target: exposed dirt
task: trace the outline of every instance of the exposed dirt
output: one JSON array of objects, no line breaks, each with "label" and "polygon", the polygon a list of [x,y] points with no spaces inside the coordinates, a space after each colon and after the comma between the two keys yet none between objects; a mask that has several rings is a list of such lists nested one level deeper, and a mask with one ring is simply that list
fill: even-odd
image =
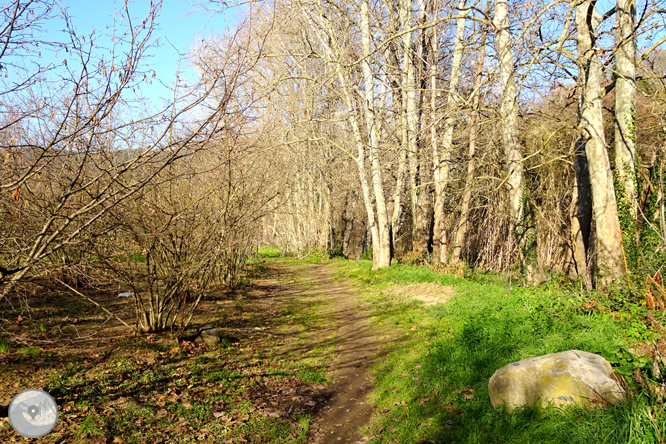
[{"label": "exposed dirt", "polygon": [[368,440],[359,429],[367,423],[374,409],[366,397],[374,385],[370,369],[379,351],[379,335],[371,325],[370,309],[358,296],[357,292],[350,283],[334,278],[334,269],[320,264],[300,264],[295,266],[277,262],[270,264],[281,278],[274,281],[262,280],[262,284],[269,286],[274,285],[279,289],[281,299],[298,296],[300,300],[320,305],[319,311],[322,319],[300,334],[287,328],[280,336],[275,336],[277,348],[287,355],[295,356],[314,350],[321,350],[320,358],[324,361],[330,361],[327,373],[331,376],[331,381],[325,391],[319,391],[309,402],[316,402],[316,415],[311,426],[308,442],[315,444],[360,443]]},{"label": "exposed dirt", "polygon": [[360,299],[348,283],[333,279],[333,271],[327,267],[319,265],[303,270],[304,275],[315,284],[311,292],[330,302],[327,308],[328,324],[313,341],[317,342],[329,336],[331,331],[336,332],[336,345],[335,356],[331,364],[332,381],[329,387],[331,397],[322,410],[322,414],[314,423],[312,437],[312,442],[320,444],[365,442],[368,438],[361,435],[359,428],[367,424],[374,407],[368,402],[367,395],[372,388],[373,381],[369,371],[379,350],[377,332],[371,327],[370,310]]},{"label": "exposed dirt", "polygon": [[456,294],[456,290],[455,286],[444,286],[438,283],[414,283],[405,285],[393,284],[386,291],[393,296],[412,299],[420,301],[427,305],[431,305],[448,302]]}]

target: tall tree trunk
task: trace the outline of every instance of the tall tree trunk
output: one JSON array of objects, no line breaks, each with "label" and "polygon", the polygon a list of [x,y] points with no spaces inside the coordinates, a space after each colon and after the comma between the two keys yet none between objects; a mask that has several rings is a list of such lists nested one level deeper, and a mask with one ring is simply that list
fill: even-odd
[{"label": "tall tree trunk", "polygon": [[[391,221],[393,244],[395,246],[401,234],[403,222],[402,217],[403,208],[402,201],[402,195],[405,185],[405,180],[407,165],[407,147],[408,131],[406,98],[401,86],[406,83],[406,74],[404,70],[400,69],[400,65],[397,46],[398,46],[397,39],[392,39],[387,46],[386,52],[389,63],[388,70],[388,74],[392,87],[392,92],[399,107],[401,133],[400,134],[400,145],[398,153],[398,165],[396,183],[393,200],[394,203]],[[400,30],[399,11],[401,6],[394,3],[391,7],[388,19],[390,32],[397,36]]]},{"label": "tall tree trunk", "polygon": [[418,96],[414,50],[411,32],[405,32],[414,26],[411,0],[399,0],[399,19],[402,32],[403,61],[402,68],[402,83],[403,111],[407,125],[405,130],[410,186],[410,198],[412,217],[412,228],[413,250],[417,252],[424,252],[427,247],[427,215],[423,212],[421,200],[425,194],[422,186],[419,168],[418,118]]},{"label": "tall tree trunk", "polygon": [[[434,196],[433,247],[433,256],[438,263],[441,257],[442,249],[442,238],[441,234],[444,230],[444,204],[443,200],[445,183],[441,180],[440,156],[439,152],[438,123],[437,103],[438,95],[438,84],[437,79],[439,72],[439,47],[437,29],[433,24],[429,31],[430,55],[430,138],[433,160]],[[435,1],[431,0],[433,22],[436,17]]]},{"label": "tall tree trunk", "polygon": [[636,8],[635,0],[617,0],[617,22],[616,39],[617,51],[615,56],[617,77],[615,89],[615,168],[618,175],[619,183],[623,190],[621,198],[625,203],[633,220],[636,220],[638,207],[636,195],[635,112],[636,88],[636,53],[634,32]]},{"label": "tall tree trunk", "polygon": [[[502,139],[507,165],[507,183],[509,190],[509,200],[510,224],[512,232],[518,229],[522,225],[524,209],[523,188],[523,173],[522,156],[516,135],[517,125],[517,107],[518,103],[515,76],[513,52],[511,48],[507,0],[496,0],[494,7],[494,16],[493,23],[496,29],[496,36],[495,40],[496,50],[499,60],[499,64],[502,95],[500,114],[502,130]],[[524,232],[517,233],[519,238],[524,238]]]},{"label": "tall tree trunk", "polygon": [[441,153],[434,152],[434,174],[436,182],[435,201],[434,244],[438,246],[439,254],[435,259],[441,263],[446,263],[448,259],[448,237],[444,221],[443,205],[447,186],[450,179],[450,174],[453,145],[453,137],[455,121],[455,111],[458,105],[458,87],[461,75],[461,70],[467,11],[465,11],[465,0],[460,0],[458,7],[461,16],[457,21],[451,68],[447,93],[447,101],[445,106],[444,131],[441,146]]},{"label": "tall tree trunk", "polygon": [[392,239],[387,210],[379,161],[377,155],[378,139],[375,110],[374,89],[374,79],[370,64],[371,56],[369,0],[361,0],[361,28],[363,52],[362,67],[364,82],[365,118],[368,131],[372,181],[377,211],[377,226],[378,232],[377,245],[373,244],[373,252],[377,257],[373,256],[373,269],[390,266],[392,258]]},{"label": "tall tree trunk", "polygon": [[485,47],[487,32],[484,25],[481,41],[480,48],[477,55],[477,72],[472,102],[472,110],[470,119],[469,130],[468,160],[464,191],[462,197],[460,215],[455,236],[451,261],[451,265],[455,266],[460,263],[461,259],[463,245],[466,237],[469,216],[476,162],[475,161],[475,151],[478,128],[478,124],[480,97],[480,91],[482,83],[485,58]]},{"label": "tall tree trunk", "polygon": [[597,263],[602,284],[608,284],[619,281],[624,272],[623,266],[621,234],[613,181],[604,133],[601,98],[601,68],[595,49],[596,30],[602,19],[596,10],[596,0],[587,0],[576,6],[576,23],[578,46],[579,77],[581,84],[581,93],[579,103],[579,127],[588,163],[596,230],[597,254]]},{"label": "tall tree trunk", "polygon": [[589,170],[583,139],[576,140],[574,165],[575,171],[575,181],[573,195],[573,212],[571,220],[571,225],[573,250],[573,256],[576,268],[576,274],[585,281],[588,288],[592,285],[590,270],[588,269],[592,216],[592,201]]}]

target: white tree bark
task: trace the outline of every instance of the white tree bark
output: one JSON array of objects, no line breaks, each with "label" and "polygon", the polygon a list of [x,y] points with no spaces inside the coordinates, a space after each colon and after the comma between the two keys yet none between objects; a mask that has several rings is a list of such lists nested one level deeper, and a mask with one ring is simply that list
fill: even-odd
[{"label": "white tree bark", "polygon": [[496,0],[494,7],[494,14],[493,23],[496,29],[495,45],[499,63],[502,97],[500,109],[500,114],[502,130],[502,139],[507,165],[507,183],[509,190],[509,201],[512,233],[521,224],[523,217],[523,173],[522,156],[516,135],[517,121],[517,94],[515,80],[514,59],[510,39],[508,8],[507,0]]},{"label": "white tree bark", "polygon": [[628,205],[630,214],[635,221],[637,215],[636,182],[635,121],[636,80],[636,57],[635,36],[634,32],[636,8],[635,0],[617,0],[617,20],[616,41],[617,51],[615,56],[617,77],[615,89],[615,167],[623,193],[622,197]]},{"label": "white tree bark", "polygon": [[421,210],[420,200],[424,194],[419,180],[418,165],[419,150],[418,141],[418,108],[417,104],[418,96],[415,61],[414,56],[415,52],[413,47],[412,32],[404,32],[414,27],[414,17],[411,0],[398,0],[399,7],[398,11],[400,26],[402,33],[401,37],[403,50],[402,79],[403,112],[405,117],[406,129],[405,133],[410,183],[410,198],[412,217],[412,238],[414,242],[413,251],[423,252],[427,246],[423,241],[421,233],[425,216]]},{"label": "white tree bark", "polygon": [[[339,93],[343,100],[347,109],[347,119],[352,130],[357,151],[356,162],[358,168],[360,184],[368,221],[368,226],[372,237],[373,251],[373,269],[389,266],[391,261],[391,236],[381,178],[381,168],[376,153],[376,126],[368,125],[369,130],[374,128],[375,136],[369,135],[371,169],[374,197],[370,194],[370,186],[367,179],[368,173],[365,163],[365,159],[368,155],[361,131],[361,118],[355,105],[352,95],[352,91],[347,78],[348,73],[343,63],[342,54],[335,32],[323,6],[319,2],[318,11],[320,21],[316,22],[309,16],[307,9],[303,6],[303,14],[311,24],[313,30],[317,31],[317,37],[327,53],[328,62],[335,66],[337,76],[340,87]],[[369,56],[369,49],[366,53],[365,43],[366,31],[369,44],[369,12],[364,8],[365,14],[362,10],[362,20],[367,26],[362,25],[362,30],[365,54]],[[362,63],[364,75],[367,75],[365,64],[370,62],[364,55]],[[368,102],[367,91],[364,100]],[[364,5],[368,5],[367,0],[363,0]],[[374,98],[371,103],[374,110]],[[374,116],[368,121],[375,121]],[[375,113],[370,112],[370,117]]]},{"label": "white tree bark", "polygon": [[361,0],[361,27],[363,54],[362,67],[364,82],[364,109],[369,141],[369,146],[372,180],[377,211],[377,222],[378,234],[377,243],[373,238],[373,269],[390,266],[392,250],[392,239],[387,211],[382,179],[380,163],[377,154],[378,140],[375,110],[374,88],[375,84],[370,62],[371,55],[371,46],[369,0]]},{"label": "white tree bark", "polygon": [[592,193],[593,210],[596,222],[597,261],[602,284],[607,284],[618,281],[624,272],[621,235],[614,186],[604,133],[602,110],[601,68],[595,49],[596,30],[602,19],[596,10],[596,0],[587,0],[576,6],[576,23],[578,46],[579,79],[581,90],[579,105],[579,128],[587,157]]},{"label": "white tree bark", "polygon": [[457,21],[450,75],[447,91],[447,101],[445,107],[444,130],[441,141],[441,153],[434,153],[435,199],[435,222],[434,241],[440,251],[436,260],[442,263],[446,263],[448,259],[448,238],[443,219],[444,215],[443,210],[444,197],[450,177],[451,162],[453,146],[453,137],[455,121],[455,111],[458,105],[458,87],[461,76],[461,70],[467,11],[463,11],[465,7],[465,0],[459,0],[458,10],[461,14]]},{"label": "white tree bark", "polygon": [[472,108],[469,127],[468,162],[463,194],[461,204],[461,208],[454,240],[451,261],[452,267],[460,263],[462,254],[463,245],[466,238],[472,193],[472,186],[474,179],[476,164],[475,153],[477,136],[480,99],[480,93],[483,77],[485,57],[485,45],[487,33],[484,28],[482,35],[480,48],[477,53],[477,72],[474,90],[473,91]]}]

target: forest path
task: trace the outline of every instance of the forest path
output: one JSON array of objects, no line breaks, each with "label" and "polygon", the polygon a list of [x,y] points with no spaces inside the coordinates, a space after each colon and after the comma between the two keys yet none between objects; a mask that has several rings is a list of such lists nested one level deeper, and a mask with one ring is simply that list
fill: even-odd
[{"label": "forest path", "polygon": [[318,264],[310,264],[291,269],[298,283],[306,287],[305,296],[324,303],[321,308],[321,314],[323,321],[316,330],[307,335],[308,347],[322,347],[328,344],[334,344],[332,358],[327,372],[332,378],[328,388],[330,398],[313,421],[309,438],[310,442],[318,444],[347,443],[363,443],[369,438],[360,435],[359,428],[367,424],[374,409],[366,397],[373,387],[373,379],[370,372],[379,350],[379,336],[376,328],[371,325],[371,308],[359,297],[358,293],[349,282],[335,278],[335,270],[329,266]]}]

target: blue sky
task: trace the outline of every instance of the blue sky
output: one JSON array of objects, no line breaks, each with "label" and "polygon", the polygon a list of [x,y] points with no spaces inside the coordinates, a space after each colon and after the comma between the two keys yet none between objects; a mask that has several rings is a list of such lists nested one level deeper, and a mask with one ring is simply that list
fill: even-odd
[{"label": "blue sky", "polygon": [[[240,11],[236,9],[228,11],[223,14],[204,10],[202,2],[197,3],[185,0],[164,0],[156,21],[157,25],[152,37],[153,41],[159,42],[159,47],[153,48],[149,51],[152,56],[147,62],[150,69],[156,71],[156,80],[151,80],[151,84],[142,84],[140,94],[156,100],[169,94],[168,90],[161,85],[159,81],[167,85],[174,83],[181,56],[187,54],[194,39],[200,39],[223,34],[238,23]],[[116,26],[122,26],[117,11],[124,8],[124,0],[104,0],[93,2],[89,0],[61,0],[60,4],[66,8],[79,35],[88,35],[95,29],[97,34],[110,34],[116,20]],[[130,15],[139,20],[144,17],[150,4],[150,0],[129,0]],[[180,69],[186,78],[194,79],[195,73],[186,61],[180,63]],[[62,22],[47,24],[47,33],[57,31]],[[215,4],[211,1],[211,9],[215,8]]]}]

